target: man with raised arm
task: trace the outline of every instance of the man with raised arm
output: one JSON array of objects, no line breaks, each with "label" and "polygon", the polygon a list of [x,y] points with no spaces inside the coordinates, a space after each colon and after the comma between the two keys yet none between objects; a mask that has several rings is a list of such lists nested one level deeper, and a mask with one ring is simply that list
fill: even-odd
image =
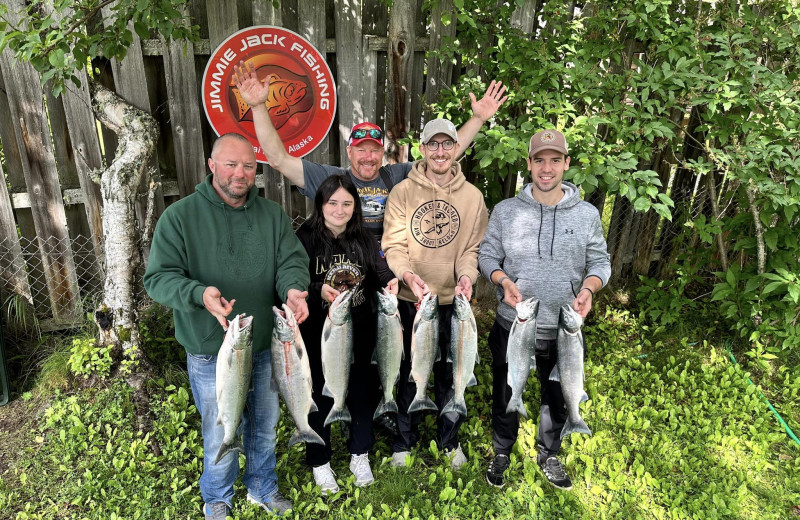
[{"label": "man with raised arm", "polygon": [[[234,80],[244,101],[251,107],[258,140],[271,165],[300,189],[301,193],[313,200],[318,187],[328,176],[346,174],[355,182],[360,197],[365,226],[381,240],[386,199],[392,187],[407,177],[413,163],[390,164],[382,168],[384,149],[384,134],[378,125],[367,122],[357,124],[352,129],[348,142],[347,151],[350,167],[344,168],[314,163],[289,155],[271,121],[265,103],[268,99],[270,75],[263,81],[259,80],[251,64],[240,63],[235,69]],[[501,82],[492,81],[482,99],[477,100],[474,94],[470,93],[473,115],[458,131],[458,141],[453,155],[458,158],[467,148],[484,123],[495,114],[499,107],[507,98]]]}]

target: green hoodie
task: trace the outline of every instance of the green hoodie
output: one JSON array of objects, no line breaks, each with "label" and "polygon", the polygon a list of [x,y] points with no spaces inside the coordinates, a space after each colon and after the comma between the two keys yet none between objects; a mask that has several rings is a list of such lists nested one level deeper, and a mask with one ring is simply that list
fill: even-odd
[{"label": "green hoodie", "polygon": [[253,333],[255,353],[268,349],[273,326],[272,306],[276,304],[276,296],[285,301],[290,288],[305,291],[309,283],[308,258],[304,248],[293,232],[289,218],[278,205],[259,196],[256,186],[251,189],[244,205],[234,208],[223,202],[212,187],[212,175],[208,175],[204,183],[198,184],[195,193],[170,205],[158,220],[144,277],[144,285],[150,297],[174,310],[176,337],[188,352],[195,354],[216,355],[223,341],[224,331],[216,319],[204,308],[202,296],[207,286],[216,286],[227,301],[236,300],[230,319],[241,313],[254,316]]}]

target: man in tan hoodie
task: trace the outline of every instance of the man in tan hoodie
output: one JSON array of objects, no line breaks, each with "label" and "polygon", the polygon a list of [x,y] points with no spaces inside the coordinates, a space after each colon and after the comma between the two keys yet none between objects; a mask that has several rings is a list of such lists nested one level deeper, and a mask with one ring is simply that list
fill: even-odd
[{"label": "man in tan hoodie", "polygon": [[[410,346],[416,306],[428,292],[437,294],[439,302],[439,337],[440,359],[433,365],[435,402],[440,411],[454,394],[452,372],[446,361],[451,332],[452,301],[459,293],[470,299],[478,273],[477,257],[480,243],[488,225],[488,213],[481,191],[467,181],[456,159],[458,134],[453,122],[443,119],[436,119],[427,123],[422,131],[420,149],[424,159],[415,162],[406,180],[395,187],[387,200],[382,247],[390,267],[397,277],[403,281],[399,295],[399,309],[404,330],[404,359],[401,365],[397,394],[399,432],[392,445],[392,465],[405,466],[406,456],[419,439],[420,412],[407,413],[415,393],[415,384],[408,381],[411,368]],[[452,468],[458,469],[466,460],[458,440],[458,431],[463,419],[456,411],[437,416],[437,445],[449,454]]]}]

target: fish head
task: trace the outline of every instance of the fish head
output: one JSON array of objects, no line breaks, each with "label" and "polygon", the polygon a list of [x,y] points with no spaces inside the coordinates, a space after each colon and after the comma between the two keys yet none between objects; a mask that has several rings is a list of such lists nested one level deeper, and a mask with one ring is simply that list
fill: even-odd
[{"label": "fish head", "polygon": [[577,333],[580,329],[584,319],[573,309],[571,305],[565,305],[561,307],[559,318],[559,326],[561,327],[571,334]]},{"label": "fish head", "polygon": [[350,319],[350,305],[353,292],[352,290],[342,292],[338,295],[330,306],[329,311],[329,317],[332,322],[339,325]]},{"label": "fish head", "polygon": [[286,305],[283,305],[283,311],[277,307],[273,307],[274,319],[273,336],[282,342],[292,341],[295,336],[296,321],[292,312]]},{"label": "fish head", "polygon": [[428,293],[423,298],[418,311],[424,320],[428,321],[433,320],[438,316],[438,296],[432,293]]},{"label": "fish head", "polygon": [[378,304],[379,312],[386,315],[394,315],[397,311],[398,303],[397,296],[383,289],[383,290],[377,292],[378,300]]},{"label": "fish head", "polygon": [[234,350],[240,350],[247,348],[248,344],[251,344],[253,316],[248,317],[244,314],[239,314],[230,321],[228,327],[225,340],[230,342],[231,345]]},{"label": "fish head", "polygon": [[471,313],[471,309],[469,301],[464,294],[460,294],[455,296],[453,303],[454,307],[454,312],[458,320],[462,321],[469,320]]},{"label": "fish head", "polygon": [[530,298],[521,302],[516,305],[517,321],[524,322],[537,317],[539,308],[539,300],[532,298]]}]

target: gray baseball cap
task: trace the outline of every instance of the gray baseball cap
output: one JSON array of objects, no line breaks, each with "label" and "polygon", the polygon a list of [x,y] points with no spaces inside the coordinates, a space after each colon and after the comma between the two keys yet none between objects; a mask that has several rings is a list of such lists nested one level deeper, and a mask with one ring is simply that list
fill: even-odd
[{"label": "gray baseball cap", "polygon": [[421,141],[424,145],[433,137],[438,134],[444,134],[451,138],[454,142],[458,142],[458,136],[456,127],[452,122],[446,119],[440,118],[429,121],[424,127],[421,136]]},{"label": "gray baseball cap", "polygon": [[562,153],[566,156],[569,156],[567,141],[563,133],[553,129],[547,129],[539,132],[533,135],[530,141],[529,150],[529,157],[533,157],[538,152],[546,150],[552,150]]}]

